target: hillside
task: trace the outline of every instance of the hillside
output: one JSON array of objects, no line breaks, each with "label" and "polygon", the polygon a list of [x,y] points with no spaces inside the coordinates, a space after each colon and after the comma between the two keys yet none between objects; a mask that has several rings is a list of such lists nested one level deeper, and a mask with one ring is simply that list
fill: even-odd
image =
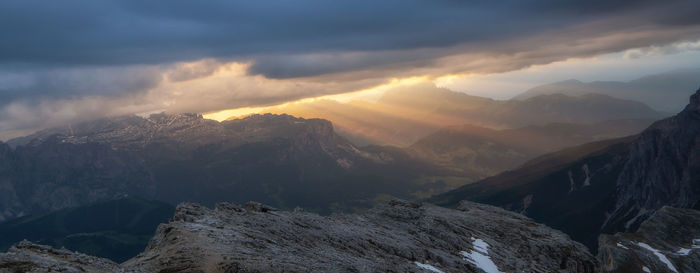
[{"label": "hillside", "polygon": [[465,174],[485,178],[517,167],[529,160],[541,155],[568,147],[590,142],[622,137],[637,134],[650,125],[654,120],[642,119],[633,120],[614,120],[591,124],[553,123],[541,126],[531,126],[514,129],[507,129],[497,130],[472,125],[450,126],[442,129],[419,140],[407,149],[414,157],[437,163],[448,168],[460,171]]}]

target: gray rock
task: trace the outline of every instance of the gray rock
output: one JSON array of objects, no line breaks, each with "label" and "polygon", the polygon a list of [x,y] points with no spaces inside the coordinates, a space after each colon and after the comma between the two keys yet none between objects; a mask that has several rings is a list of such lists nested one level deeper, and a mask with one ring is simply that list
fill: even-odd
[{"label": "gray rock", "polygon": [[700,211],[689,209],[682,209],[667,207],[663,207],[642,223],[637,232],[633,233],[618,233],[614,235],[602,235],[599,239],[599,257],[604,272],[645,272],[645,268],[650,272],[697,272],[700,268]]},{"label": "gray rock", "polygon": [[64,249],[54,249],[48,246],[34,244],[27,241],[23,241],[17,245],[10,248],[8,252],[0,254],[0,272],[64,272],[68,273],[77,272],[126,272],[121,266],[109,260],[69,251]]},{"label": "gray rock", "polygon": [[276,211],[263,205],[251,203],[243,207],[227,203],[218,204],[213,210],[197,204],[185,203],[179,206],[172,221],[161,226],[143,253],[123,264],[124,268],[153,272],[430,272],[474,272],[484,272],[476,263],[468,261],[464,255],[481,256],[482,267],[487,267],[490,260],[501,272],[595,272],[597,261],[581,244],[574,242],[567,236],[515,213],[489,206],[466,202],[456,210],[426,204],[392,201],[360,214],[345,214],[326,217],[301,211]]}]

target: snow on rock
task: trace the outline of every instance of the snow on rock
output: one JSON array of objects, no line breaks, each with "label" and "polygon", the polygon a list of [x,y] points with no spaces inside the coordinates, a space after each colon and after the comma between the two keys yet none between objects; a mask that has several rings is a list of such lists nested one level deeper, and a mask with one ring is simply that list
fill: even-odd
[{"label": "snow on rock", "polygon": [[623,248],[624,249],[628,250],[630,249],[619,242],[617,243],[617,247]]},{"label": "snow on rock", "polygon": [[667,257],[658,250],[645,243],[640,242],[636,243],[641,247],[650,251],[662,262],[673,272],[679,273],[675,267],[670,261]]},{"label": "snow on rock", "polygon": [[643,265],[642,270],[647,273],[651,273],[651,271],[648,267],[644,266]]},{"label": "snow on rock", "polygon": [[427,264],[420,263],[416,261],[415,263],[419,268],[427,270],[432,272],[439,273],[444,273],[444,272],[431,265]]},{"label": "snow on rock", "polygon": [[491,259],[488,252],[489,245],[485,242],[483,240],[472,237],[474,250],[469,252],[463,251],[459,252],[464,258],[464,259],[469,262],[481,269],[487,273],[502,273]]},{"label": "snow on rock", "polygon": [[680,255],[685,256],[689,255],[692,249],[681,248],[681,249],[677,251],[677,254]]},{"label": "snow on rock", "polygon": [[689,255],[694,249],[700,249],[700,239],[693,239],[692,242],[692,244],[690,249],[686,248],[681,248],[675,253],[679,255],[685,256]]}]

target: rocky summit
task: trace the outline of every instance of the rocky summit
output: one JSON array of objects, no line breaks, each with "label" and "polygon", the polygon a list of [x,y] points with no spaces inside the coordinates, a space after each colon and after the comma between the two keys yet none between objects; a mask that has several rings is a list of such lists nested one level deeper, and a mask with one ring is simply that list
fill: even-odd
[{"label": "rocky summit", "polygon": [[241,206],[230,203],[219,203],[213,210],[191,202],[179,205],[171,222],[161,225],[144,252],[120,265],[70,252],[23,243],[0,255],[0,271],[43,271],[47,268],[56,271],[74,272],[83,271],[92,272],[115,271],[138,272],[487,272],[596,272],[598,265],[595,257],[582,245],[571,240],[568,236],[515,213],[486,205],[464,202],[455,210],[430,205],[395,200],[380,205],[362,214],[338,214],[323,216],[301,210],[282,211],[257,203],[251,203]]}]

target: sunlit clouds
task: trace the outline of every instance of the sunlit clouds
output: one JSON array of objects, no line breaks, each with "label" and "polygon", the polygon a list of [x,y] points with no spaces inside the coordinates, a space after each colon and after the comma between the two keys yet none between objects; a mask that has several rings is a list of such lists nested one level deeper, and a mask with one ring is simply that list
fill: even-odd
[{"label": "sunlit clouds", "polygon": [[[218,120],[249,114],[322,101],[355,102],[356,112],[366,111],[359,102],[373,103],[388,89],[425,84],[496,99],[507,99],[536,85],[574,78],[586,81],[601,80],[627,80],[647,74],[689,67],[699,67],[700,7],[696,1],[511,1],[504,3],[461,1],[326,1],[302,2],[210,1],[205,2],[171,1],[162,6],[158,2],[97,0],[50,2],[28,0],[0,2],[0,31],[6,35],[0,42],[0,140],[26,132],[87,119],[126,114],[198,112]],[[415,110],[387,108],[385,112],[409,112]],[[348,113],[345,120],[357,120]]]}]

